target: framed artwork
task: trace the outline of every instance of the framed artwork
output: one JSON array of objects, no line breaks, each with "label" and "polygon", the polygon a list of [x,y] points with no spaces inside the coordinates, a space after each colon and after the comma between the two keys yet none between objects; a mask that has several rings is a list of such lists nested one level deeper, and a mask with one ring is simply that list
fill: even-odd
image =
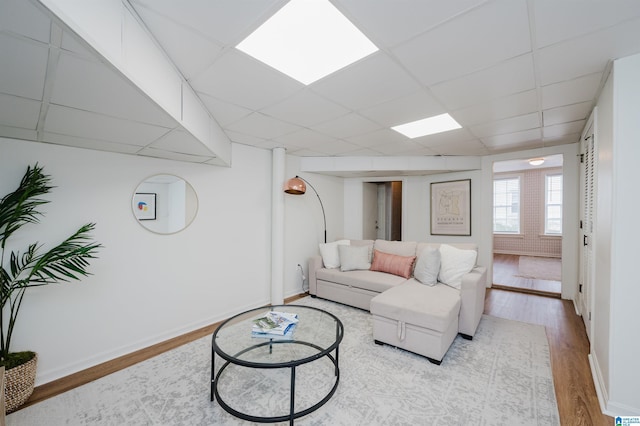
[{"label": "framed artwork", "polygon": [[431,222],[430,231],[432,235],[471,236],[471,179],[431,183],[430,189],[431,207]]},{"label": "framed artwork", "polygon": [[135,215],[138,220],[156,220],[156,193],[135,193],[133,200],[133,207]]}]

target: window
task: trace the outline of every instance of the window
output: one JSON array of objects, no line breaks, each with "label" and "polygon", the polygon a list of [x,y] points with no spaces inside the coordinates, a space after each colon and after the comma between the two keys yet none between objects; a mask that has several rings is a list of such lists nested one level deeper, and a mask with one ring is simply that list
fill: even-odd
[{"label": "window", "polygon": [[550,235],[562,235],[562,209],[563,187],[563,174],[548,174],[545,179],[546,183],[545,188],[545,228],[544,233]]},{"label": "window", "polygon": [[494,222],[493,229],[494,233],[501,233],[520,234],[520,177],[510,177],[506,178],[495,179],[493,191],[494,192],[493,213]]}]

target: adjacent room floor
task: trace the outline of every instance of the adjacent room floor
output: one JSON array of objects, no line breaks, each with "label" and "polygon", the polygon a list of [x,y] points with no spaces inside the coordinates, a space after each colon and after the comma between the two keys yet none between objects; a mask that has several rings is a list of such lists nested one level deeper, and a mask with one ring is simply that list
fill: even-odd
[{"label": "adjacent room floor", "polygon": [[560,297],[561,289],[561,284],[560,277],[558,272],[561,268],[561,259],[524,256],[505,254],[494,254],[493,261],[493,287],[498,288],[556,297]]}]

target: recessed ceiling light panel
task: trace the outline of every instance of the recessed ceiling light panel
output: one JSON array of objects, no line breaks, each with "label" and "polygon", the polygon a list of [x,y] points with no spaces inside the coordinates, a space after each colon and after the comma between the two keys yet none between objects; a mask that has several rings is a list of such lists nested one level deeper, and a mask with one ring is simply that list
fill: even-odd
[{"label": "recessed ceiling light panel", "polygon": [[307,85],[352,63],[378,50],[376,46],[327,0],[292,0],[239,44],[238,49],[295,79]]},{"label": "recessed ceiling light panel", "polygon": [[408,123],[392,127],[392,129],[410,138],[415,138],[461,128],[461,127],[449,114],[445,113],[440,115],[431,117]]}]

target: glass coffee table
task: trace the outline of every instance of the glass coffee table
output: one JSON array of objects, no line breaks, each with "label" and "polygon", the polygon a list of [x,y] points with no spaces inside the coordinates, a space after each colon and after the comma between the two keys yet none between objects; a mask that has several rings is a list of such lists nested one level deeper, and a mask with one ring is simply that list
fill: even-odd
[{"label": "glass coffee table", "polygon": [[[343,324],[335,315],[317,308],[297,305],[278,305],[249,310],[226,320],[214,333],[212,339],[211,402],[215,399],[224,410],[241,419],[261,423],[271,423],[288,421],[293,425],[294,419],[307,415],[324,405],[335,394],[339,381],[339,347],[344,335]],[[298,321],[290,336],[252,336],[253,319],[262,317],[270,311],[284,312],[297,315]],[[222,364],[216,372],[216,358],[221,358]],[[298,395],[296,391],[296,376],[299,380]]]}]

